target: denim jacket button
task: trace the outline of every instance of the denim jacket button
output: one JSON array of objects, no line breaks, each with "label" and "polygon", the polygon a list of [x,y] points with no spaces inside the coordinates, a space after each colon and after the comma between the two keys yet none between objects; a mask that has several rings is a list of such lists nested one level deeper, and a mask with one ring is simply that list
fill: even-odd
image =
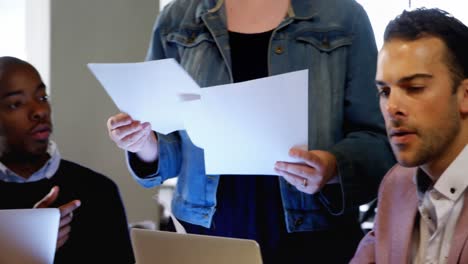
[{"label": "denim jacket button", "polygon": [[280,54],[282,54],[284,50],[282,46],[277,46],[275,49],[275,53],[279,55]]},{"label": "denim jacket button", "polygon": [[196,36],[195,32],[194,34],[193,32],[192,34],[187,40],[187,44],[191,44],[195,42]]}]

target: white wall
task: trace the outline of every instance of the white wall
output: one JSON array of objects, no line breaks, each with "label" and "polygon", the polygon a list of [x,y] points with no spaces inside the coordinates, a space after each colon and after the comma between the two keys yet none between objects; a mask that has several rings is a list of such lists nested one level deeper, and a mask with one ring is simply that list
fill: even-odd
[{"label": "white wall", "polygon": [[26,13],[25,10],[26,0],[17,0],[13,1],[9,0],[0,0],[0,36],[2,36],[2,41],[0,41],[0,56],[13,56],[22,59],[26,59],[26,54],[25,39],[26,35],[25,28],[25,17]]},{"label": "white wall", "polygon": [[[54,137],[64,158],[75,161],[102,173],[110,177],[119,185],[130,222],[149,220],[157,221],[159,216],[156,205],[152,198],[157,189],[145,189],[134,182],[126,169],[123,151],[116,147],[107,136],[106,119],[119,111],[86,66],[90,62],[134,62],[144,60],[154,20],[158,12],[158,0],[30,0],[30,5],[37,5],[31,12],[42,12],[38,5],[49,7],[50,29],[50,36],[38,34],[32,39],[28,39],[29,47],[33,51],[30,57],[33,63],[40,65],[44,64],[44,55],[50,59],[49,67],[43,70],[50,73],[50,88],[55,129]],[[50,40],[50,49],[39,48],[43,53],[30,47],[36,43]],[[34,24],[28,23],[34,29]]]},{"label": "white wall", "polygon": [[468,24],[468,14],[465,10],[465,5],[464,1],[456,0],[446,0],[442,1],[438,0],[411,0],[411,3],[407,0],[377,1],[375,0],[355,0],[363,6],[367,13],[372,24],[377,46],[380,49],[383,43],[383,37],[385,29],[388,23],[405,10],[410,10],[423,7],[430,8],[439,8],[448,12],[455,16],[458,19],[465,24]]},{"label": "white wall", "polygon": [[44,82],[47,88],[47,91],[50,95],[50,29],[50,0],[27,0],[25,7],[25,39],[26,39],[25,43],[27,56],[26,60],[32,64],[39,71]]}]

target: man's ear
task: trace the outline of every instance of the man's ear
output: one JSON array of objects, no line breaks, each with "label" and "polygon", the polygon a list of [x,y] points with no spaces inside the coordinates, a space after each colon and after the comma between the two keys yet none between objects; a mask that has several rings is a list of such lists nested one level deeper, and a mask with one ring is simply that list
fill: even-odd
[{"label": "man's ear", "polygon": [[468,79],[464,79],[460,84],[458,92],[458,96],[460,101],[460,113],[464,116],[468,116]]}]

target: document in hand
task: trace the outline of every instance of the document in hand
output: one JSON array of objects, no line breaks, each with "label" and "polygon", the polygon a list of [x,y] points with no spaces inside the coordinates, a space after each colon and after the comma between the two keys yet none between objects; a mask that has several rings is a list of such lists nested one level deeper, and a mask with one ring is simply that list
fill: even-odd
[{"label": "document in hand", "polygon": [[139,120],[143,122],[150,122],[154,130],[164,134],[183,129],[183,125],[181,101],[183,94],[200,94],[200,88],[195,82],[175,60],[171,59],[134,63],[116,63],[112,64],[94,63],[87,64],[89,68],[121,111],[130,114],[135,120]]},{"label": "document in hand", "polygon": [[120,110],[129,114],[137,120],[150,122],[154,130],[164,134],[179,130],[186,130],[195,145],[204,149],[206,174],[247,174],[274,175],[274,165],[276,161],[294,161],[288,155],[289,149],[294,146],[307,146],[308,140],[308,71],[304,70],[238,83],[200,88],[186,72],[172,59],[136,63],[112,64],[87,64]]}]

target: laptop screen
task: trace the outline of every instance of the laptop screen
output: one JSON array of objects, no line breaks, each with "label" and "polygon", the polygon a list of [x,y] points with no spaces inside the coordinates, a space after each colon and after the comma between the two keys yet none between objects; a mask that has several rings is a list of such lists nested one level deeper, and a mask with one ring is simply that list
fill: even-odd
[{"label": "laptop screen", "polygon": [[137,264],[163,263],[166,264],[217,264],[221,263],[226,264],[261,264],[262,262],[259,245],[256,241],[252,240],[189,234],[183,234],[172,232],[147,230],[133,228],[131,233],[133,248]]},{"label": "laptop screen", "polygon": [[53,264],[56,247],[60,216],[59,208],[42,208],[40,209],[18,209],[0,210],[0,253],[0,263],[31,264]]}]

